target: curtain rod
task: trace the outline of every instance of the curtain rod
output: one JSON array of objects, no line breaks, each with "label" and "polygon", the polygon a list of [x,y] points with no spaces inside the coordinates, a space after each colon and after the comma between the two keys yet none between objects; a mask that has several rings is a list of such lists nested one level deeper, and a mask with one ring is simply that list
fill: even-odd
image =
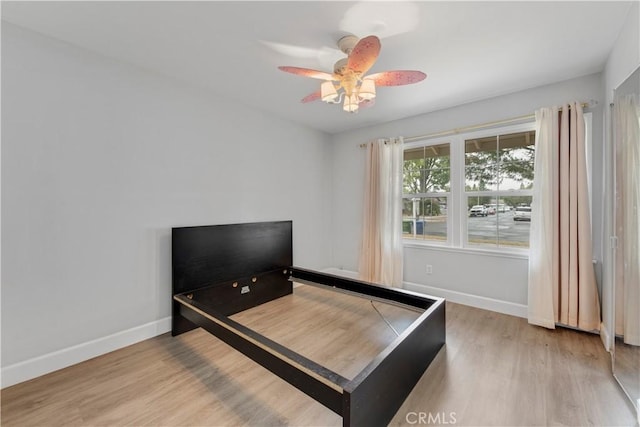
[{"label": "curtain rod", "polygon": [[[516,122],[535,118],[535,113],[496,121],[487,122],[480,124],[457,128],[446,131],[404,138],[404,142],[411,142],[441,136],[445,136],[451,134],[456,134],[468,131],[491,127],[494,126]],[[587,102],[582,102],[581,105],[584,108],[598,103],[594,100]]]},{"label": "curtain rod", "polygon": [[[464,132],[486,128],[499,125],[522,121],[535,118],[535,113],[506,119],[482,123],[480,124],[456,128],[450,130],[415,136],[404,138],[404,142],[412,142],[436,137],[456,134]],[[582,102],[581,105],[583,108],[595,106],[598,101],[592,100],[588,102]],[[367,144],[361,144],[359,145],[362,149],[367,146]]]}]

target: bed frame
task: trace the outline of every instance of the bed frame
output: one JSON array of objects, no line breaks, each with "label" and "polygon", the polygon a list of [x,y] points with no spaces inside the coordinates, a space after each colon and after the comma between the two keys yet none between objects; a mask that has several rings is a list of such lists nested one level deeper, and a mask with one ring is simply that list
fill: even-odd
[{"label": "bed frame", "polygon": [[[173,266],[172,305],[172,336],[201,327],[343,417],[343,426],[375,426],[388,424],[445,342],[445,300],[404,290],[386,287],[292,266],[292,221],[269,222],[172,228],[172,262]],[[292,281],[327,288],[420,311],[421,315],[358,374],[350,380],[230,319],[230,315],[292,293]]]}]

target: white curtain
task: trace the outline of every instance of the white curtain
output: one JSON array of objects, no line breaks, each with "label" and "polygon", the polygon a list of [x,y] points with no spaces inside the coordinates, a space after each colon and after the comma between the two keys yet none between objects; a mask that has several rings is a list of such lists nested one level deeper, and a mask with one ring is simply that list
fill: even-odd
[{"label": "white curtain", "polygon": [[616,153],[616,235],[618,239],[616,254],[616,278],[615,282],[616,308],[616,334],[622,335],[625,343],[640,346],[640,214],[639,210],[640,202],[640,106],[637,95],[633,94],[616,99],[614,105],[614,129]]},{"label": "white curtain", "polygon": [[600,326],[600,308],[592,260],[591,226],[585,145],[585,131],[582,107],[578,102],[558,108],[544,108],[536,111],[536,148],[530,238],[528,305],[529,323],[552,328],[558,323],[586,330],[598,330]]},{"label": "white curtain", "polygon": [[402,179],[403,157],[403,141],[400,137],[386,140],[382,139],[368,143],[366,150],[365,185],[362,226],[362,235],[359,268],[360,279],[367,281],[392,286],[401,286],[403,273],[402,240]]}]

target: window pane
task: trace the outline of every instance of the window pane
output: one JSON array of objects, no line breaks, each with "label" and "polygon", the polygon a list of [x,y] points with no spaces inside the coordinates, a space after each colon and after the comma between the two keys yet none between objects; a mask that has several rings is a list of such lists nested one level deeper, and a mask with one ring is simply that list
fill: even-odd
[{"label": "window pane", "polygon": [[504,214],[506,227],[500,229],[500,246],[507,247],[514,247],[529,248],[529,244],[531,213],[531,207],[532,196],[516,196],[514,197],[504,197],[505,202],[512,207],[510,211]]},{"label": "window pane", "polygon": [[535,144],[535,131],[528,131],[517,133],[498,136],[498,142],[500,157],[500,181],[499,190],[505,190],[530,189],[533,182]]},{"label": "window pane", "polygon": [[467,226],[467,240],[470,246],[512,247],[529,248],[530,209],[531,196],[505,196],[498,199],[491,197],[483,197],[469,196],[468,200],[469,210]]},{"label": "window pane", "polygon": [[465,141],[465,187],[467,191],[476,191],[497,190],[498,178],[498,138],[494,135],[493,137],[472,139]]},{"label": "window pane", "polygon": [[533,169],[534,165],[533,162],[519,161],[511,161],[502,163],[500,164],[500,178],[499,189],[502,190],[514,190],[531,189],[533,184]]},{"label": "window pane", "polygon": [[450,152],[449,143],[405,150],[404,155],[404,171],[403,192],[406,194],[412,194],[432,192],[450,191]]},{"label": "window pane", "polygon": [[493,163],[482,166],[465,166],[465,191],[496,191],[498,188],[497,165]]},{"label": "window pane", "polygon": [[439,241],[447,241],[447,197],[429,198],[413,197],[415,198],[403,198],[403,237],[413,239]]},{"label": "window pane", "polygon": [[497,149],[498,145],[498,136],[494,136],[490,137],[470,139],[465,141],[465,166],[485,165],[491,163],[496,163],[498,159],[498,153]]},{"label": "window pane", "polygon": [[527,131],[518,133],[502,135],[499,136],[499,144],[500,160],[503,161],[521,160],[533,162],[533,157],[535,146],[535,131]]},{"label": "window pane", "polygon": [[403,174],[403,193],[408,194],[412,194],[419,193],[422,183],[422,171],[424,167],[424,146],[416,149],[406,150],[404,151]]},{"label": "window pane", "polygon": [[491,197],[479,197],[473,196],[468,198],[468,205],[469,205],[467,229],[468,229],[468,241],[469,245],[488,245],[496,247],[498,242],[497,231],[497,213],[489,214],[489,210],[485,206],[491,199]]}]

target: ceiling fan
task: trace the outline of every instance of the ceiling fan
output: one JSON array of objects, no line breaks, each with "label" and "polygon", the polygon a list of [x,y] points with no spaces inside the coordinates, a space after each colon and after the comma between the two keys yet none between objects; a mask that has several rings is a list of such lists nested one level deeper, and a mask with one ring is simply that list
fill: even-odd
[{"label": "ceiling fan", "polygon": [[403,70],[389,71],[366,75],[365,74],[373,65],[377,59],[381,47],[379,38],[372,35],[361,39],[349,34],[338,41],[338,48],[348,56],[335,62],[333,74],[311,69],[287,66],[277,67],[282,71],[306,77],[324,80],[319,90],[303,98],[301,103],[308,103],[319,99],[328,103],[338,103],[343,102],[343,109],[348,112],[357,112],[359,108],[372,105],[376,94],[376,86],[396,86],[412,84],[422,81],[426,78],[426,74],[420,71]]}]

